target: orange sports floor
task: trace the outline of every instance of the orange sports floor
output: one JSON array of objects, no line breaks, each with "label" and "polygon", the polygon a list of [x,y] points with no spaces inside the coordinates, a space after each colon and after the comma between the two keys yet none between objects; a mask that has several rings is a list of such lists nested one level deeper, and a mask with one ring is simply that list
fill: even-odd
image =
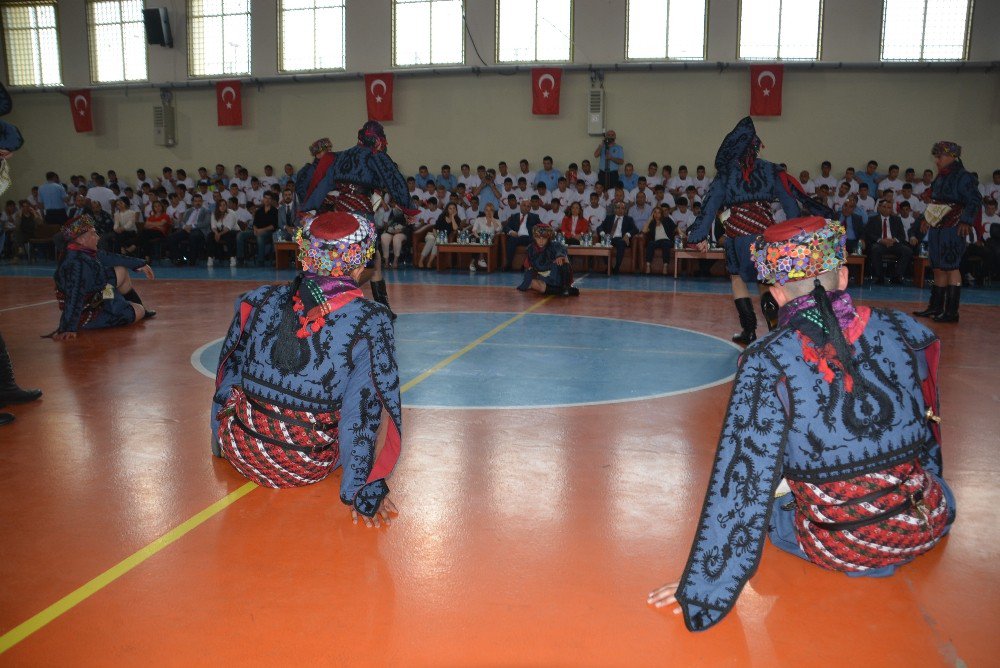
[{"label": "orange sports floor", "polygon": [[[85,334],[66,344],[40,338],[58,322],[49,279],[0,277],[0,322],[21,386],[44,388],[42,401],[8,408],[18,419],[0,433],[0,666],[218,665],[567,666],[753,665],[1000,666],[1000,493],[998,487],[1000,432],[1000,309],[964,304],[960,326],[935,325],[944,342],[942,378],[945,474],[957,496],[958,520],[946,541],[887,580],[852,579],[818,569],[767,544],[760,568],[729,617],[711,631],[691,635],[678,616],[646,607],[647,592],[680,575],[691,542],[730,385],[647,401],[533,411],[404,409],[404,455],[391,483],[400,514],[390,527],[376,530],[352,525],[334,480],[300,490],[251,489],[225,462],[209,456],[207,422],[213,384],[188,363],[194,348],[225,333],[235,295],[258,284],[247,281],[143,281],[140,292],[160,316],[133,328]],[[547,301],[535,313],[568,313],[671,324],[727,338],[736,319],[728,296],[586,290],[580,299]],[[509,288],[390,284],[392,303],[398,311],[524,311],[538,300]],[[182,524],[230,494],[250,490],[196,527]],[[164,535],[177,539],[144,559]]]}]

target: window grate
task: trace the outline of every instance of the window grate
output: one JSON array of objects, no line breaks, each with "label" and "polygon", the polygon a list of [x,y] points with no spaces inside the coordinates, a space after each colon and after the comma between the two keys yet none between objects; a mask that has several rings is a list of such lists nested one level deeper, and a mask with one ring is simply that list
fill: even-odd
[{"label": "window grate", "polygon": [[190,75],[194,77],[222,75],[249,75],[251,70],[250,0],[188,0],[189,41],[188,54]]},{"label": "window grate", "polygon": [[103,83],[148,80],[147,52],[142,0],[91,0],[88,4],[88,21],[89,25],[91,77],[95,83]]},{"label": "window grate", "polygon": [[626,34],[626,59],[637,59],[704,60],[706,56],[706,38],[707,0],[628,0]]},{"label": "window grate", "polygon": [[393,0],[393,64],[398,67],[440,64],[460,64],[464,62],[464,0]]},{"label": "window grate", "polygon": [[573,29],[573,0],[497,0],[497,62],[568,62],[572,61]]},{"label": "window grate", "polygon": [[880,55],[881,61],[908,61],[913,62],[965,60],[968,56],[968,46],[972,0],[884,0],[883,24]]},{"label": "window grate", "polygon": [[282,0],[280,10],[280,70],[286,72],[344,69],[346,65],[345,34],[345,0]]},{"label": "window grate", "polygon": [[7,2],[0,5],[9,83],[13,86],[37,87],[62,85],[56,9],[56,2]]},{"label": "window grate", "polygon": [[820,58],[823,5],[823,0],[740,0],[740,11],[738,49],[738,57],[743,60],[816,60]]}]

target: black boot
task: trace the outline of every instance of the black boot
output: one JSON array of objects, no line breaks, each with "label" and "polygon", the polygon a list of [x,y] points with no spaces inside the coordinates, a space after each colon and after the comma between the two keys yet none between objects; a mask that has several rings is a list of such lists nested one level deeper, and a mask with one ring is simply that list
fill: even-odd
[{"label": "black boot", "polygon": [[12,364],[5,343],[0,335],[0,406],[11,404],[30,402],[42,396],[42,391],[37,389],[25,390],[19,387],[15,382]]},{"label": "black boot", "polygon": [[732,341],[740,345],[746,346],[756,340],[756,333],[757,321],[752,301],[749,297],[736,299],[735,303],[739,317],[742,331],[736,334],[732,337]]},{"label": "black boot", "polygon": [[9,413],[0,412],[0,426],[8,424],[14,421],[15,416]]},{"label": "black boot", "polygon": [[913,315],[920,317],[933,317],[944,313],[945,289],[943,286],[933,285],[931,287],[929,301],[927,308],[921,311],[914,311]]},{"label": "black boot", "polygon": [[949,285],[945,290],[945,305],[943,313],[938,314],[932,318],[935,322],[944,323],[955,323],[959,322],[959,311],[961,286]]},{"label": "black boot", "polygon": [[396,320],[397,316],[391,309],[388,299],[386,284],[384,280],[379,281],[371,281],[370,283],[372,291],[373,300],[385,306],[389,311],[390,317],[392,321]]},{"label": "black boot", "polygon": [[142,319],[147,319],[154,318],[157,313],[156,311],[144,306],[143,302],[134,289],[131,289],[128,293],[123,295],[124,298],[131,303],[134,303],[144,307],[145,313]]},{"label": "black boot", "polygon": [[778,327],[778,315],[779,305],[773,296],[769,291],[762,294],[760,299],[761,311],[768,328],[768,331],[772,331]]}]

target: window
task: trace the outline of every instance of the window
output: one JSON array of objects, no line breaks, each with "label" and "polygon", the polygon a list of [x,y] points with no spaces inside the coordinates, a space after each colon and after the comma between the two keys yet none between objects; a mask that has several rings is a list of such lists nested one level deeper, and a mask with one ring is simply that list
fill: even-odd
[{"label": "window", "polygon": [[463,0],[393,0],[393,62],[395,66],[404,66],[438,64],[459,64],[464,63]]},{"label": "window", "polygon": [[705,59],[705,48],[706,0],[629,0],[627,14],[626,58],[631,59]]},{"label": "window", "polygon": [[20,2],[3,4],[2,9],[3,33],[8,71],[8,80],[11,86],[57,86],[62,85],[55,2]]},{"label": "window", "polygon": [[192,76],[234,75],[249,74],[251,70],[250,53],[251,40],[250,31],[250,13],[249,0],[189,0],[189,69]]},{"label": "window", "polygon": [[142,0],[90,1],[88,5],[88,18],[90,38],[91,78],[96,83],[110,82],[138,81],[147,79],[147,53]]},{"label": "window", "polygon": [[281,33],[281,55],[280,70],[285,71],[295,71],[345,69],[345,0],[282,0],[280,11]]},{"label": "window", "polygon": [[964,60],[967,56],[968,35],[972,2],[968,0],[885,0],[884,7],[881,57],[882,61],[919,61]]},{"label": "window", "polygon": [[572,60],[572,0],[497,0],[497,62],[568,61]]},{"label": "window", "polygon": [[740,0],[739,59],[786,60],[814,60],[819,58],[822,8],[822,0]]}]

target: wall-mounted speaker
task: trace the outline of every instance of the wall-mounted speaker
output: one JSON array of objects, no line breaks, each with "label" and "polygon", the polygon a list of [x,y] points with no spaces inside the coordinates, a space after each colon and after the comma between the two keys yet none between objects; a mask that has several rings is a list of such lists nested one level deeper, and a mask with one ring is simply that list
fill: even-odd
[{"label": "wall-mounted speaker", "polygon": [[161,8],[143,9],[145,29],[148,44],[164,46],[170,48],[174,47],[166,8]]}]

